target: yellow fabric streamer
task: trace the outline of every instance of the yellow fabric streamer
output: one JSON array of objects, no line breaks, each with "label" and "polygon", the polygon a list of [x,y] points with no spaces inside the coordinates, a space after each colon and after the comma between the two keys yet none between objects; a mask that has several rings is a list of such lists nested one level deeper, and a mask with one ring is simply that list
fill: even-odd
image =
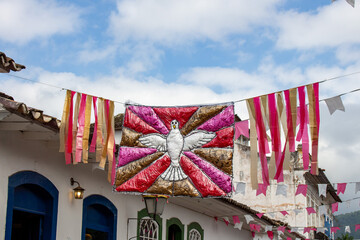
[{"label": "yellow fabric streamer", "polygon": [[[309,123],[310,127],[311,139],[312,143],[317,142],[318,142],[318,132],[316,119],[315,114],[316,114],[315,111],[315,101],[313,85],[306,85],[307,89],[309,105]],[[311,166],[312,168],[315,167],[317,176],[318,175],[318,158],[314,157],[313,157],[311,158],[317,159],[317,162],[315,162],[311,161]],[[317,150],[316,153],[311,153],[313,154],[317,154]]]},{"label": "yellow fabric streamer", "polygon": [[96,162],[100,162],[101,158],[102,151],[103,147],[103,121],[103,104],[104,102],[102,98],[98,98],[98,125],[97,130],[96,149]]},{"label": "yellow fabric streamer", "polygon": [[258,188],[258,179],[257,175],[258,171],[258,163],[257,142],[256,126],[255,117],[255,109],[253,99],[246,99],[248,111],[250,122],[250,157],[251,161],[250,172],[251,183],[252,189],[257,190]]},{"label": "yellow fabric streamer", "polygon": [[91,114],[92,100],[92,96],[88,95],[87,96],[86,101],[85,114],[84,129],[83,136],[83,140],[82,144],[83,150],[82,159],[84,163],[88,163],[88,158],[89,142],[90,124]]},{"label": "yellow fabric streamer", "polygon": [[291,109],[292,120],[293,126],[293,130],[295,138],[296,138],[296,130],[297,112],[297,88],[291,88],[293,89],[289,89],[289,94]]},{"label": "yellow fabric streamer", "polygon": [[100,167],[105,168],[107,154],[108,152],[110,133],[111,135],[111,121],[110,114],[111,110],[109,105],[109,112],[107,115],[106,110],[106,101],[104,104],[104,112],[106,116],[105,115],[106,123],[106,139],[102,153],[101,157],[100,166]]},{"label": "yellow fabric streamer", "polygon": [[115,137],[114,118],[114,102],[112,101],[110,101],[109,115],[110,131],[109,139],[107,149],[107,153],[109,165],[108,168],[108,181],[111,182],[112,168],[114,152]]},{"label": "yellow fabric streamer", "polygon": [[70,105],[71,95],[71,91],[69,90],[66,91],[66,96],[65,98],[63,112],[62,117],[59,134],[60,138],[60,141],[59,152],[64,152],[65,150],[66,132],[67,132],[69,121],[68,123]]}]

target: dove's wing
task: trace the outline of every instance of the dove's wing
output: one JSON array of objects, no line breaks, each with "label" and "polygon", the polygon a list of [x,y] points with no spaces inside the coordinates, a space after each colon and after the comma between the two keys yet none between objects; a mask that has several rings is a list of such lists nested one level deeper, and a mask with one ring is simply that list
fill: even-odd
[{"label": "dove's wing", "polygon": [[184,138],[184,144],[183,151],[187,151],[200,147],[205,144],[211,141],[216,135],[215,133],[211,133],[203,131],[195,131],[191,133]]},{"label": "dove's wing", "polygon": [[153,133],[155,134],[150,134],[144,135],[139,138],[140,143],[150,148],[155,148],[160,151],[166,151],[166,138],[159,134]]}]

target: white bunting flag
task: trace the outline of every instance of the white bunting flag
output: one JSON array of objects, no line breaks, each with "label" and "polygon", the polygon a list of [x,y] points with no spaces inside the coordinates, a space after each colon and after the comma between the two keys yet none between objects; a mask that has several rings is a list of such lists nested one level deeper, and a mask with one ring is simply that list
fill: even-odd
[{"label": "white bunting flag", "polygon": [[355,194],[359,192],[360,190],[360,182],[356,182],[355,189]]},{"label": "white bunting flag", "polygon": [[321,205],[320,207],[319,205],[319,214],[322,215],[326,215],[327,213],[326,206],[325,205]]},{"label": "white bunting flag", "polygon": [[254,218],[250,215],[244,215],[244,216],[246,220],[246,221],[248,225],[250,221],[254,221]]},{"label": "white bunting flag", "polygon": [[283,184],[278,184],[277,187],[276,191],[276,195],[282,195],[286,197],[287,197],[287,192],[288,186]]},{"label": "white bunting flag", "polygon": [[350,226],[345,226],[345,233],[351,233]]},{"label": "white bunting flag", "polygon": [[266,225],[265,228],[265,232],[272,231],[272,228],[274,228],[270,225]]},{"label": "white bunting flag", "polygon": [[324,232],[328,229],[325,227],[318,227],[317,230],[317,232],[326,233]]},{"label": "white bunting flag", "polygon": [[299,228],[295,227],[291,227],[291,232],[298,232]]},{"label": "white bunting flag", "polygon": [[235,223],[234,228],[238,228],[240,231],[242,228],[243,222],[239,222],[241,223]]},{"label": "white bunting flag", "polygon": [[235,192],[236,194],[241,193],[239,194],[245,195],[245,193],[246,183],[242,182],[238,182],[236,188]]},{"label": "white bunting flag", "polygon": [[345,108],[342,101],[340,96],[334,96],[336,97],[329,98],[324,100],[326,104],[331,115],[337,110],[340,110],[345,112]]},{"label": "white bunting flag", "polygon": [[326,197],[327,184],[318,184],[318,189],[320,198],[323,194],[324,197]]},{"label": "white bunting flag", "polygon": [[355,0],[346,0],[348,4],[350,4],[354,9],[355,5]]},{"label": "white bunting flag", "polygon": [[272,219],[273,218],[275,217],[275,214],[272,212],[271,212],[269,213],[268,213]]}]

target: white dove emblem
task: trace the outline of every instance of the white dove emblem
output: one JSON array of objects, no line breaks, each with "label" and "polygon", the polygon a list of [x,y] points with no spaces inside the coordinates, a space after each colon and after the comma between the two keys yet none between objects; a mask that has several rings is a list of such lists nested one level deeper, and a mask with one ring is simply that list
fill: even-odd
[{"label": "white dove emblem", "polygon": [[160,151],[167,152],[171,160],[171,165],[160,175],[164,180],[175,181],[186,179],[187,175],[183,171],[179,163],[181,154],[184,151],[189,151],[195,148],[200,147],[205,144],[211,141],[216,135],[216,133],[197,130],[191,132],[186,136],[184,138],[179,129],[179,122],[176,120],[171,120],[171,129],[168,135],[166,136],[160,134],[154,133],[141,136],[139,140],[142,144],[150,148],[155,148]]}]

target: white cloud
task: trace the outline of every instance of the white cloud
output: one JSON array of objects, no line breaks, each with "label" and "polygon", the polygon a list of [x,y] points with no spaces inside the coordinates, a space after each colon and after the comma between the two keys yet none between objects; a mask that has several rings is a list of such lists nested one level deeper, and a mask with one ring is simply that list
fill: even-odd
[{"label": "white cloud", "polygon": [[[279,29],[279,36],[277,42],[277,47],[281,49],[298,49],[302,50],[313,49],[321,49],[329,47],[337,47],[346,44],[360,44],[360,33],[359,28],[360,16],[358,8],[352,8],[344,1],[337,1],[333,3],[319,8],[313,12],[303,12],[289,11],[285,12],[277,18],[276,25]],[[358,3],[356,7],[360,7]]]},{"label": "white cloud", "polygon": [[117,10],[111,13],[109,31],[117,38],[121,40],[126,40],[130,39],[151,41],[163,44],[186,43],[186,41],[210,39],[216,41],[221,40],[232,34],[237,34],[251,32],[255,26],[270,24],[275,7],[280,0],[264,0],[258,1],[232,0],[228,1],[214,0],[203,0],[197,1],[185,0],[181,1],[171,0],[125,0],[123,1],[117,0]]},{"label": "white cloud", "polygon": [[2,33],[0,36],[0,40],[7,42],[18,43],[22,44],[35,39],[49,37],[55,34],[67,34],[75,31],[79,25],[80,11],[73,6],[68,6],[62,3],[57,2],[54,0],[13,0],[9,1],[3,0],[0,3],[0,32]]}]

